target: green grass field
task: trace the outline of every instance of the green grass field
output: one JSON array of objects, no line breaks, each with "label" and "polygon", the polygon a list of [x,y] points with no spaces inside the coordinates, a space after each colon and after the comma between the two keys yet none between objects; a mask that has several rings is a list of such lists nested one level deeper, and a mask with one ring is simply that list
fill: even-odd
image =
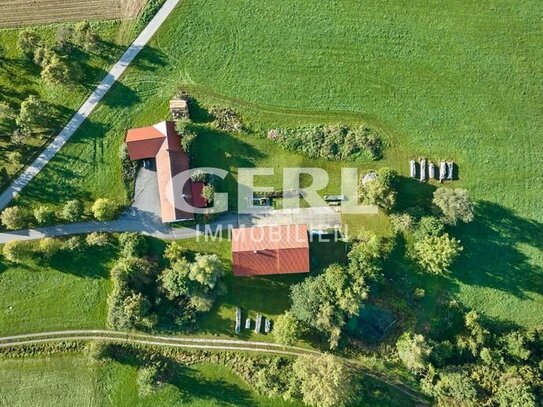
[{"label": "green grass field", "polygon": [[[458,163],[460,180],[454,186],[468,188],[479,204],[477,221],[456,231],[466,248],[450,279],[419,278],[417,283],[428,289],[421,323],[434,311],[437,302],[451,297],[491,318],[531,327],[543,323],[543,203],[543,173],[541,169],[543,122],[540,112],[543,89],[543,73],[537,63],[542,57],[540,21],[543,15],[543,6],[534,0],[514,4],[502,1],[483,6],[465,1],[447,4],[423,1],[413,3],[344,1],[339,3],[288,0],[217,2],[190,0],[182,3],[119,83],[74,138],[23,193],[21,203],[62,202],[75,196],[90,199],[105,195],[125,204],[129,195],[122,187],[117,152],[127,128],[154,123],[167,117],[167,100],[183,85],[205,105],[219,101],[237,108],[254,129],[310,123],[366,122],[383,130],[390,144],[381,163],[361,164],[360,168],[386,164],[406,175],[408,158],[424,155],[434,160],[453,159]],[[240,165],[324,165],[281,151],[255,136],[204,135],[205,146],[198,150],[197,163],[216,163],[233,170]],[[434,185],[422,186],[406,182],[401,196],[416,203],[431,196]],[[383,228],[387,224],[375,218],[369,222]],[[340,163],[325,163],[324,168],[338,168]],[[401,265],[399,269],[409,275],[410,269]]]},{"label": "green grass field", "polygon": [[[71,62],[76,62],[80,68],[82,75],[78,82],[64,85],[49,85],[40,80],[40,68],[32,62],[23,58],[17,47],[17,39],[22,29],[0,29],[0,43],[2,47],[0,53],[0,101],[8,103],[13,109],[18,110],[21,102],[30,95],[36,95],[50,103],[55,111],[51,131],[46,132],[39,137],[35,136],[27,137],[21,145],[14,145],[9,139],[15,123],[8,123],[0,127],[0,155],[2,162],[0,169],[5,168],[9,176],[14,176],[31,160],[51,136],[55,135],[59,128],[62,128],[83,102],[85,98],[105,75],[106,71],[114,62],[128,43],[130,35],[126,31],[129,23],[123,23],[116,21],[107,22],[95,22],[92,26],[100,38],[96,49],[88,52],[75,48],[67,59]],[[46,44],[54,44],[57,29],[74,27],[74,24],[44,25],[33,29]],[[14,163],[6,160],[7,153],[14,150],[19,151],[23,154],[24,159],[22,163]],[[6,179],[0,179],[1,185],[5,185]]]},{"label": "green grass field", "polygon": [[176,373],[172,384],[166,384],[154,394],[143,398],[139,398],[136,381],[137,369],[131,366],[113,362],[98,366],[94,365],[84,356],[76,356],[70,355],[44,358],[0,360],[0,401],[5,405],[21,407],[25,406],[99,406],[188,406],[192,407],[215,406],[260,406],[264,407],[297,406],[301,404],[284,402],[279,399],[270,399],[256,395],[250,388],[228,369],[220,366],[203,364],[179,369]]},{"label": "green grass field", "polygon": [[[135,366],[113,362],[98,365],[82,355],[64,355],[66,356],[43,357],[28,359],[0,359],[0,404],[12,407],[93,406],[133,406],[240,407],[296,407],[304,405],[298,402],[288,402],[281,399],[257,395],[252,389],[228,368],[223,366],[205,363],[191,366],[179,366],[175,371],[172,379],[155,393],[143,398],[139,398],[136,380],[137,370]],[[385,389],[378,383],[367,378],[364,387],[364,401],[358,407],[411,406],[411,402],[390,389]]]},{"label": "green grass field", "polygon": [[106,300],[109,289],[109,270],[116,255],[112,248],[98,249],[91,248],[75,258],[69,253],[56,255],[50,260],[43,260],[12,266],[0,264],[0,335],[83,328],[104,328],[107,314]]}]

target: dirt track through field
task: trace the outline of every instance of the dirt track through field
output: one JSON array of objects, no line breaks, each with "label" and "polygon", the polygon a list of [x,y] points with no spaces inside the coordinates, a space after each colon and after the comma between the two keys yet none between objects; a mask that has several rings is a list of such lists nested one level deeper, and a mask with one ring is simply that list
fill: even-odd
[{"label": "dirt track through field", "polygon": [[147,0],[0,0],[0,28],[8,28],[29,25],[71,21],[117,19],[125,19],[133,17],[137,15],[145,4]]}]

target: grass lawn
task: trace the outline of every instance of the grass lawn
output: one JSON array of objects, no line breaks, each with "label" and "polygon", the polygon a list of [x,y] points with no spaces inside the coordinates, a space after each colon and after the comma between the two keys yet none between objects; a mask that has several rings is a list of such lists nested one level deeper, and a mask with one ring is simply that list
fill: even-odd
[{"label": "grass lawn", "polygon": [[[304,405],[299,402],[288,402],[281,399],[257,395],[252,389],[228,368],[218,365],[204,363],[191,366],[178,366],[172,379],[152,395],[140,399],[136,381],[137,367],[116,362],[108,362],[102,365],[91,363],[87,357],[82,355],[67,355],[62,356],[15,359],[0,359],[0,401],[2,405],[17,407],[82,406],[151,406],[224,407],[231,406],[242,407],[246,406],[263,407],[295,407]],[[364,387],[364,402],[356,405],[361,407],[370,406],[410,406],[410,400],[402,397],[402,395],[367,378]]]},{"label": "grass lawn", "polygon": [[[543,88],[543,74],[537,62],[543,58],[541,23],[543,6],[534,0],[514,4],[502,0],[483,6],[465,0],[448,4],[418,0],[408,6],[394,1],[346,1],[339,3],[285,0],[218,2],[190,0],[181,3],[141,55],[74,138],[22,194],[21,202],[28,205],[43,201],[58,203],[77,196],[88,200],[104,195],[126,204],[129,196],[121,184],[118,150],[127,128],[151,124],[167,117],[167,100],[183,85],[205,105],[219,101],[237,108],[256,132],[275,126],[321,123],[368,123],[382,130],[390,145],[380,163],[355,163],[361,168],[387,164],[407,176],[409,158],[423,155],[434,160],[454,159],[459,166],[460,180],[453,185],[467,188],[479,203],[477,221],[455,231],[465,248],[451,278],[412,277],[428,291],[424,311],[431,314],[440,300],[453,298],[493,319],[530,326],[543,324],[543,201],[543,172],[541,166],[543,123],[540,112]],[[322,166],[336,171],[341,163],[310,161],[296,154],[282,151],[257,136],[232,136],[207,131],[196,149],[196,164],[216,164],[235,171],[240,165],[281,167],[300,165]],[[415,203],[430,197],[435,186],[406,182],[399,199]],[[386,228],[386,220],[377,220],[377,228]],[[412,271],[403,265],[401,269],[411,277]],[[421,314],[419,322],[432,319]],[[233,192],[233,179],[227,188]]]},{"label": "grass lawn", "polygon": [[[105,76],[106,71],[115,61],[129,42],[131,34],[127,33],[127,27],[133,23],[122,23],[118,21],[96,22],[91,25],[101,39],[95,50],[87,52],[75,47],[67,59],[72,63],[77,63],[83,76],[76,83],[64,85],[48,85],[41,80],[39,67],[31,61],[25,59],[17,47],[17,40],[22,29],[0,29],[0,44],[2,44],[0,62],[0,101],[8,103],[12,108],[18,111],[21,102],[30,95],[37,95],[51,104],[55,112],[50,131],[45,132],[39,137],[35,135],[27,137],[21,145],[11,143],[10,136],[15,127],[14,121],[0,124],[0,170],[5,168],[8,176],[13,177],[34,157],[44,144],[62,128],[99,81]],[[44,25],[33,28],[43,41],[48,44],[54,43],[57,30],[75,26],[67,22],[66,24]],[[20,151],[24,158],[22,163],[9,162],[6,157],[10,151]],[[6,185],[7,179],[0,179],[0,186]]]},{"label": "grass lawn", "polygon": [[104,396],[102,389],[97,385],[96,371],[90,367],[86,358],[78,356],[61,356],[57,357],[14,359],[0,359],[0,404],[4,406],[23,407],[38,406],[42,407],[63,406],[84,406],[99,405],[103,402]]},{"label": "grass lawn", "polygon": [[68,254],[58,254],[50,260],[42,260],[36,263],[28,262],[21,265],[9,266],[0,263],[0,335],[83,328],[104,328],[106,319],[106,300],[110,285],[108,277],[115,255],[113,249],[87,249],[87,250],[75,259]]}]

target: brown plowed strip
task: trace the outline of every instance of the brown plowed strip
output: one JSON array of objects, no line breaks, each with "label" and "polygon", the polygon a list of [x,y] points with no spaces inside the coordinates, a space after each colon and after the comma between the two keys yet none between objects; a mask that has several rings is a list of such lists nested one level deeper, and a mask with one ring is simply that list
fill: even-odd
[{"label": "brown plowed strip", "polygon": [[9,28],[27,25],[74,21],[106,19],[125,19],[135,17],[148,0],[89,0],[85,1],[79,0],[0,0],[0,28]]}]

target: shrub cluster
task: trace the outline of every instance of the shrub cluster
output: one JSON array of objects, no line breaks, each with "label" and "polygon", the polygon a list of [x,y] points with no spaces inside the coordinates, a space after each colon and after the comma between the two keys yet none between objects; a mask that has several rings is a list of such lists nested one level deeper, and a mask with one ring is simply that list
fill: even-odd
[{"label": "shrub cluster", "polygon": [[376,160],[382,157],[383,144],[382,139],[378,132],[365,126],[357,128],[353,128],[343,125],[320,126],[277,129],[270,130],[268,134],[268,138],[288,150],[299,152],[311,158],[319,158],[331,160],[353,160],[361,158]]},{"label": "shrub cluster", "polygon": [[171,266],[161,271],[156,263],[146,258],[148,247],[145,236],[134,233],[124,233],[119,236],[119,252],[121,256],[111,271],[113,289],[108,299],[108,325],[115,329],[126,330],[135,328],[140,329],[149,329],[155,327],[159,321],[164,320],[168,324],[174,323],[180,327],[185,327],[195,321],[198,313],[208,312],[212,307],[217,295],[226,290],[221,280],[224,274],[224,268],[217,255],[196,254],[189,257],[187,252],[176,242],[171,242],[166,249],[165,256],[171,262]]},{"label": "shrub cluster", "polygon": [[492,334],[485,328],[476,312],[470,311],[464,315],[464,326],[453,341],[439,341],[429,340],[420,334],[406,333],[400,337],[397,343],[398,356],[405,366],[419,377],[423,391],[436,399],[438,406],[460,405],[464,406],[489,405],[500,407],[518,406],[535,407],[540,399],[543,389],[541,378],[543,371],[543,365],[540,361],[543,354],[543,332],[539,330],[510,330],[497,334]]},{"label": "shrub cluster", "polygon": [[238,113],[228,107],[214,106],[210,108],[209,112],[215,119],[214,123],[217,128],[224,131],[229,132],[238,132],[242,131],[243,127],[243,123]]},{"label": "shrub cluster", "polygon": [[382,261],[387,256],[391,249],[384,241],[371,232],[362,231],[351,243],[351,248],[348,254],[349,262],[347,266],[336,264],[331,265],[321,274],[315,277],[310,277],[291,287],[291,315],[303,325],[328,336],[328,340],[331,348],[336,348],[338,345],[348,319],[357,314],[367,297],[371,283],[380,278],[382,269]]}]

